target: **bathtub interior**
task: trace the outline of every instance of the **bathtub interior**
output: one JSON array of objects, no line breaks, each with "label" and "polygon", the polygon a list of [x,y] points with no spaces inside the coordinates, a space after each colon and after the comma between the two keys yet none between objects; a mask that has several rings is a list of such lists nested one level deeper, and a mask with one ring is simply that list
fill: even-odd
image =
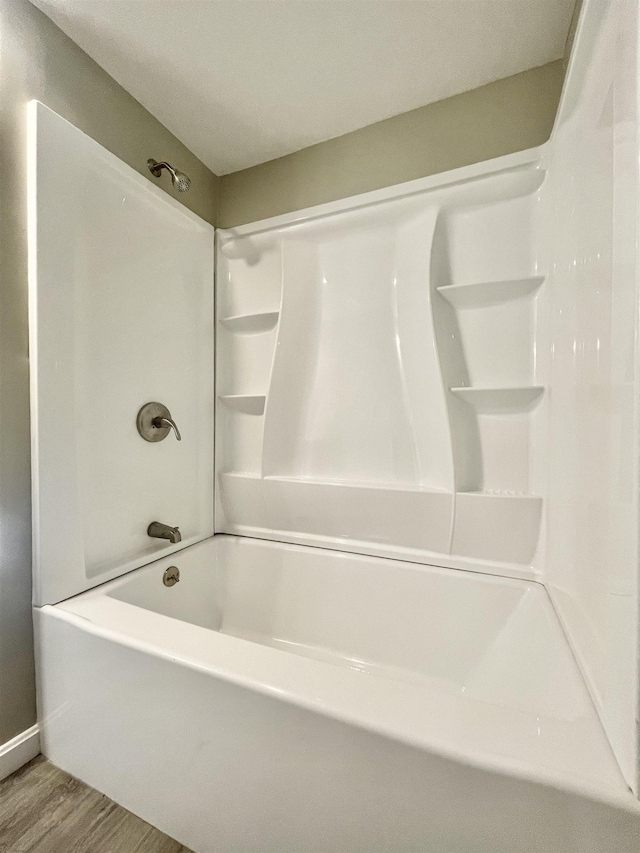
[{"label": "bathtub interior", "polygon": [[[149,566],[106,586],[102,592],[112,599],[243,640],[361,672],[451,692],[544,717],[571,720],[583,713],[585,690],[542,585],[387,560],[229,536],[216,536],[207,549],[204,544],[184,552],[174,561],[181,571],[181,582],[167,589],[159,580],[166,564]],[[459,619],[463,620],[467,630],[459,630]]]},{"label": "bathtub interior", "polygon": [[[173,560],[156,562],[147,567],[135,571],[100,588],[98,592],[112,599],[193,625],[213,630],[220,630],[222,619],[222,588],[219,574],[211,560],[195,559],[191,549],[185,549]],[[174,565],[180,572],[180,580],[175,586],[167,587],[162,581],[162,574]],[[84,594],[91,599],[92,592]]]}]

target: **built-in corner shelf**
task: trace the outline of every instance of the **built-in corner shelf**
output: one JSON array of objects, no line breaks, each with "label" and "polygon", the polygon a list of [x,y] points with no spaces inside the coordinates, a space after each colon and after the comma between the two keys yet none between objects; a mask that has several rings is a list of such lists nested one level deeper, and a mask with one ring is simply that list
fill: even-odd
[{"label": "built-in corner shelf", "polygon": [[263,416],[266,399],[265,395],[221,395],[218,399],[231,409],[245,414]]},{"label": "built-in corner shelf", "polygon": [[230,330],[239,334],[255,334],[270,331],[277,325],[279,315],[279,311],[273,311],[230,316],[220,319],[221,325]]},{"label": "built-in corner shelf", "polygon": [[533,560],[538,541],[542,510],[542,498],[536,495],[504,490],[487,490],[457,492],[455,497],[456,505],[454,530],[452,542],[452,553],[459,555],[512,564],[527,565]]},{"label": "built-in corner shelf", "polygon": [[486,498],[487,500],[496,499],[505,499],[526,502],[538,503],[542,501],[541,495],[512,490],[498,489],[471,489],[464,491],[457,491],[456,496],[471,496],[481,498]]},{"label": "built-in corner shelf", "polygon": [[332,478],[331,476],[281,475],[265,475],[264,480],[289,484],[302,484],[311,486],[334,487],[339,490],[350,489],[355,489],[390,492],[424,493],[431,494],[452,494],[449,490],[436,488],[420,484],[394,481],[364,480],[360,481],[353,479]]},{"label": "built-in corner shelf", "polygon": [[539,288],[544,280],[543,276],[482,282],[466,284],[455,284],[438,287],[437,290],[454,308],[461,309],[485,307],[533,295]]},{"label": "built-in corner shelf", "polygon": [[538,166],[528,164],[486,175],[473,180],[450,185],[448,195],[448,199],[444,201],[442,208],[445,213],[490,206],[496,203],[532,195],[542,184],[546,175],[546,171]]},{"label": "built-in corner shelf", "polygon": [[513,414],[522,413],[532,410],[540,401],[544,392],[544,388],[540,386],[528,386],[524,387],[496,388],[462,387],[454,387],[450,389],[453,394],[473,406],[478,413],[485,414]]}]

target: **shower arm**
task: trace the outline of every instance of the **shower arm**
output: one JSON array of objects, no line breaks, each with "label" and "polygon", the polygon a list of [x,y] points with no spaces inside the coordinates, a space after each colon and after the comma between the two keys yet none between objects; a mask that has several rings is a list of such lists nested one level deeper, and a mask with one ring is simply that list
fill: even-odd
[{"label": "shower arm", "polygon": [[150,157],[147,162],[148,167],[152,175],[157,178],[161,178],[162,169],[166,169],[170,173],[173,186],[181,193],[185,193],[189,191],[191,182],[187,175],[174,168],[171,164],[166,161],[157,161]]},{"label": "shower arm", "polygon": [[151,158],[148,161],[148,167],[152,174],[156,177],[161,177],[162,169],[165,168],[173,175],[175,175],[175,171],[171,165],[165,161],[156,161]]}]

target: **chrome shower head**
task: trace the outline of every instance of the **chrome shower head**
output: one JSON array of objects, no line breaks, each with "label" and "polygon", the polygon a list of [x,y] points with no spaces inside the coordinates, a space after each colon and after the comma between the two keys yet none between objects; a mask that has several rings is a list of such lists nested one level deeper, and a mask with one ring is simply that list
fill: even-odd
[{"label": "chrome shower head", "polygon": [[171,176],[173,186],[181,193],[185,193],[189,191],[191,181],[185,174],[177,170],[165,161],[158,162],[151,158],[147,161],[150,172],[156,177],[160,177],[163,168],[167,169]]}]

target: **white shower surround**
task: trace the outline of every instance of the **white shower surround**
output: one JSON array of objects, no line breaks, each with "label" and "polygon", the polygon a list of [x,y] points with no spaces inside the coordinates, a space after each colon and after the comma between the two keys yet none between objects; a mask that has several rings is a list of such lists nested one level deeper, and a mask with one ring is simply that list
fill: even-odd
[{"label": "white shower surround", "polygon": [[[540,459],[543,455],[544,382],[534,356],[547,330],[538,323],[539,293],[546,277],[548,254],[543,227],[544,151],[533,150],[266,222],[218,232],[217,452],[218,494],[217,530],[535,579],[540,576],[534,561],[541,523]],[[260,317],[278,318],[263,328]]]},{"label": "white shower surround", "polygon": [[[547,146],[438,176],[228,231],[218,236],[217,320],[216,531],[224,533],[66,602],[57,601],[134,568],[131,563],[96,573],[57,559],[54,571],[36,563],[42,596],[35,607],[43,749],[53,760],[197,850],[386,850],[599,853],[632,853],[640,827],[637,782],[638,259],[637,11],[634,3],[585,1],[556,127]],[[124,174],[117,160],[65,124],[67,135]],[[184,576],[170,591],[159,582],[163,570],[175,562]]]}]

